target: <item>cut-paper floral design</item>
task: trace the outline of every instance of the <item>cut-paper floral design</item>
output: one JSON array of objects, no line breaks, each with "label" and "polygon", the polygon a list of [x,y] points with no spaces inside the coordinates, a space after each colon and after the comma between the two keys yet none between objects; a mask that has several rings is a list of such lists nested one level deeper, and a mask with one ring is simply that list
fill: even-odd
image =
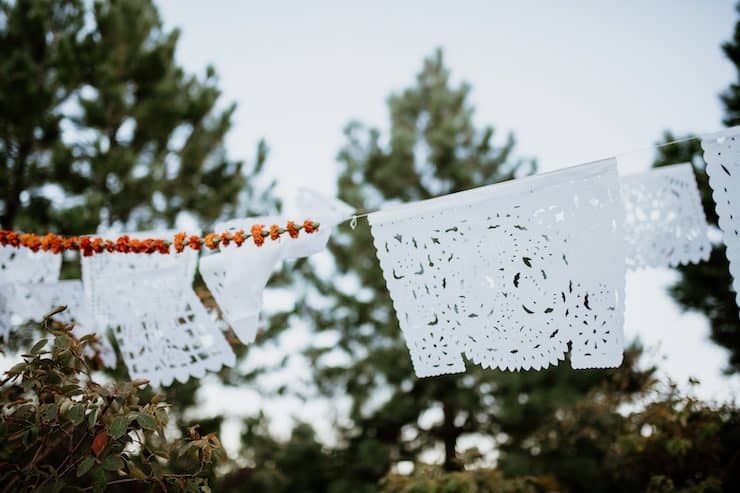
[{"label": "cut-paper floral design", "polygon": [[694,263],[708,259],[711,251],[711,244],[707,234],[708,228],[694,174],[693,166],[689,163],[658,168],[639,174],[620,178],[621,191],[625,210],[625,223],[626,261],[628,269],[636,269],[644,267],[674,267],[681,264]]},{"label": "cut-paper floral design", "polygon": [[103,303],[112,307],[109,319],[124,362],[132,379],[147,379],[152,386],[169,385],[174,381],[185,382],[191,377],[203,378],[206,371],[218,371],[223,366],[234,366],[235,356],[222,333],[216,320],[208,314],[189,284],[179,283],[182,273],[178,266],[141,274],[130,274],[119,277],[101,294]]},{"label": "cut-paper floral design", "polygon": [[[198,252],[190,249],[176,255],[170,246],[170,254],[155,253],[149,254],[124,254],[116,252],[105,252],[87,257],[81,257],[82,276],[83,286],[90,308],[97,323],[104,327],[108,324],[107,314],[111,312],[113,307],[102,302],[104,292],[110,288],[107,284],[101,284],[101,280],[136,274],[143,274],[155,272],[163,269],[174,268],[178,274],[177,282],[189,286],[192,282],[198,262]],[[126,233],[130,238],[156,238],[171,239],[177,231],[171,230],[161,230]],[[119,235],[108,235],[113,239]],[[115,299],[110,302],[115,303]]]},{"label": "cut-paper floral design", "polygon": [[418,203],[388,209],[369,216],[377,254],[418,377],[465,371],[463,355],[485,367],[511,370],[544,368],[564,358],[570,346],[573,368],[617,367],[622,361],[623,300],[625,267],[624,256],[623,216],[615,159],[605,161],[476,189]]},{"label": "cut-paper floral design", "polygon": [[730,271],[733,278],[733,289],[736,294],[736,303],[740,308],[740,127],[734,127],[724,131],[703,137],[702,142],[703,154],[706,165],[706,170],[713,193],[713,197],[719,219],[719,226],[723,234],[723,241],[726,246],[726,254],[730,264]]}]

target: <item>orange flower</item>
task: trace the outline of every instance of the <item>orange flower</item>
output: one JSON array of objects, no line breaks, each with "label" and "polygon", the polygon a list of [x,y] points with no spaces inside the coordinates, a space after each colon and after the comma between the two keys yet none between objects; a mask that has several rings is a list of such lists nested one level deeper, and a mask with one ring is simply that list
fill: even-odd
[{"label": "orange flower", "polygon": [[286,229],[290,237],[294,239],[298,238],[299,234],[299,229],[296,225],[294,221],[289,221],[288,220]]},{"label": "orange flower", "polygon": [[127,253],[130,251],[129,242],[129,237],[126,235],[124,235],[117,238],[116,242],[116,246],[115,248],[117,252],[122,253]]},{"label": "orange flower", "polygon": [[26,247],[30,249],[34,252],[37,252],[40,248],[40,240],[36,235],[32,234],[25,233],[20,236],[21,245]]},{"label": "orange flower", "polygon": [[245,231],[243,230],[239,230],[233,233],[233,240],[237,246],[241,246],[244,243],[245,239]]},{"label": "orange flower", "polygon": [[280,228],[278,225],[274,224],[270,226],[270,239],[274,241],[279,239],[280,235]]},{"label": "orange flower", "polygon": [[196,250],[200,250],[201,246],[201,241],[199,237],[195,235],[191,235],[189,239],[189,245],[191,249]]},{"label": "orange flower", "polygon": [[221,243],[225,246],[228,246],[231,240],[231,235],[228,231],[220,234]]},{"label": "orange flower", "polygon": [[69,238],[64,238],[62,241],[62,250],[78,250],[79,248],[76,237],[67,237]]},{"label": "orange flower", "polygon": [[174,245],[176,252],[181,253],[184,251],[185,245],[185,241],[187,237],[186,233],[178,232],[174,237]]},{"label": "orange flower", "polygon": [[256,224],[251,226],[251,233],[254,243],[259,247],[264,244],[263,229],[263,225],[259,224]]},{"label": "orange flower", "polygon": [[92,250],[96,253],[99,253],[103,251],[103,239],[99,237],[98,237],[91,239],[91,246]]},{"label": "orange flower", "polygon": [[304,221],[303,226],[303,227],[306,232],[306,233],[310,234],[314,232],[318,229],[318,223],[316,223],[308,219]]},{"label": "orange flower", "polygon": [[218,236],[214,233],[210,233],[205,236],[204,241],[205,246],[210,249],[213,250],[217,248]]},{"label": "orange flower", "polygon": [[93,253],[91,241],[89,237],[83,237],[81,238],[80,239],[80,245],[79,245],[82,252],[83,256],[88,257],[93,255]]},{"label": "orange flower", "polygon": [[8,244],[14,247],[18,247],[20,244],[20,240],[19,235],[17,232],[13,231],[9,231],[7,235],[7,244]]}]

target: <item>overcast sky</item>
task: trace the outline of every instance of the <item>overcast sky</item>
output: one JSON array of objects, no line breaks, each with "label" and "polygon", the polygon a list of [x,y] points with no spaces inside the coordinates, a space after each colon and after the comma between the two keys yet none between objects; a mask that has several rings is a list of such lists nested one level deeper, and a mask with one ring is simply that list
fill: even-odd
[{"label": "overcast sky", "polygon": [[[251,160],[258,140],[265,137],[271,149],[267,171],[280,179],[280,193],[288,200],[300,184],[324,191],[335,191],[336,154],[343,141],[341,130],[352,118],[387,129],[386,96],[411,84],[424,56],[441,46],[455,79],[471,82],[477,122],[517,136],[519,154],[536,157],[543,172],[618,154],[621,172],[635,172],[649,167],[652,152],[624,152],[652,145],[666,128],[677,132],[708,132],[720,129],[722,113],[717,96],[737,75],[720,51],[720,43],[730,37],[737,17],[732,1],[528,1],[378,1],[361,4],[345,1],[281,2],[159,0],[160,9],[167,26],[183,29],[177,57],[188,70],[201,73],[208,63],[215,65],[227,100],[239,103],[234,127],[227,142],[231,157]],[[650,270],[628,276],[626,331],[628,337],[638,336],[652,348],[651,361],[659,361],[663,372],[682,382],[693,374],[704,382],[697,392],[704,397],[726,399],[739,393],[740,383],[720,376],[725,352],[708,342],[708,327],[702,316],[681,313],[664,291],[674,274],[666,270]],[[290,414],[316,416],[310,404],[299,407],[284,405],[267,408],[279,423],[288,424]],[[264,403],[248,389],[228,390],[228,403],[249,401],[254,410]],[[210,402],[210,410],[230,409],[222,403]]]}]

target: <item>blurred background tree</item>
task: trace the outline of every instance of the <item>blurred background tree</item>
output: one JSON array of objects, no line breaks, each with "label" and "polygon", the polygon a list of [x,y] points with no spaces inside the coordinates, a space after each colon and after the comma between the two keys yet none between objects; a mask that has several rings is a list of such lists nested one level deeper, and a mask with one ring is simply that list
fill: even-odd
[{"label": "blurred background tree", "polygon": [[0,2],[3,19],[0,32],[0,142],[0,210],[3,228],[81,234],[93,232],[101,225],[130,229],[171,227],[183,212],[203,225],[221,217],[251,212],[246,205],[271,209],[275,204],[269,195],[259,194],[251,182],[261,172],[267,150],[261,143],[252,166],[227,158],[223,139],[231,127],[235,105],[221,106],[216,72],[209,66],[202,77],[186,74],[175,59],[179,31],[165,32],[157,11],[150,0],[110,0],[91,3],[74,0],[21,0]]},{"label": "blurred background tree", "polygon": [[[703,313],[709,320],[712,340],[729,351],[726,372],[731,374],[740,372],[740,319],[724,244],[720,242],[714,244],[709,261],[677,267],[678,279],[670,288],[671,295],[683,309]],[[693,165],[708,222],[718,231],[718,219],[702,156],[702,149],[698,139],[658,148],[654,167],[689,162]],[[722,50],[735,69],[736,80],[719,96],[725,111],[723,123],[727,126],[740,125],[740,21],[735,26],[733,38],[722,46]],[[663,143],[679,139],[673,132],[666,131],[663,137]]]}]

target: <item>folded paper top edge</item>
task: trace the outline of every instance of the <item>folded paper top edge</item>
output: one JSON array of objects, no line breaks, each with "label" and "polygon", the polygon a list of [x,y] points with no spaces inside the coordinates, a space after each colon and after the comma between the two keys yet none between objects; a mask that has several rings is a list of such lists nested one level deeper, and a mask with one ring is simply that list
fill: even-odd
[{"label": "folded paper top edge", "polygon": [[557,170],[475,188],[421,201],[386,208],[368,215],[368,220],[371,226],[391,221],[403,219],[413,215],[459,205],[475,203],[496,196],[515,194],[532,191],[534,187],[546,187],[553,186],[575,179],[581,179],[612,172],[616,175],[617,165],[616,157],[605,159]]}]

